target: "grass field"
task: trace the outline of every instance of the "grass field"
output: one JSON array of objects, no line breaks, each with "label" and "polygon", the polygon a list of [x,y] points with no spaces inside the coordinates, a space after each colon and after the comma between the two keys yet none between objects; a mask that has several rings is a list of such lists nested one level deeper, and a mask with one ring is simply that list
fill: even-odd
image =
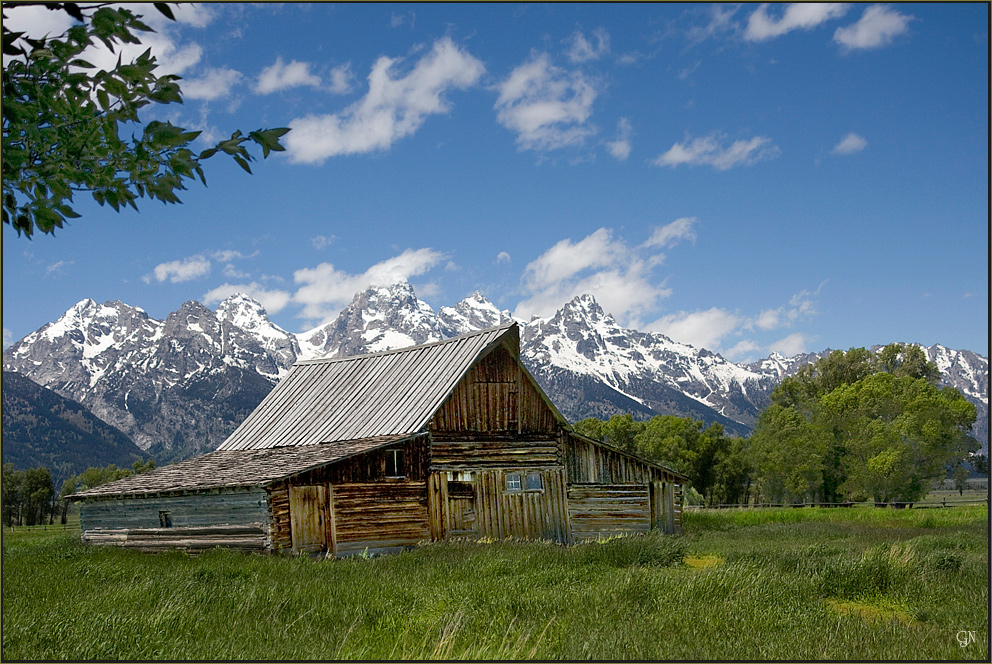
[{"label": "grass field", "polygon": [[79,545],[78,530],[4,530],[2,659],[198,659],[726,659],[989,660],[989,533],[986,506],[941,509],[835,509],[703,510],[686,513],[685,535],[632,537],[570,547],[534,542],[446,542],[421,546],[404,554],[369,559],[325,560],[245,555],[215,549],[194,558],[179,552],[156,554]]}]

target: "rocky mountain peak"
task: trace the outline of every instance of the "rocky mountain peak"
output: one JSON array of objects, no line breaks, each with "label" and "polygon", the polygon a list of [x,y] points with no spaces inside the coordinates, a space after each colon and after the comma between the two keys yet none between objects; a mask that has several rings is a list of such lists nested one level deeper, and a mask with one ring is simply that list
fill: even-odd
[{"label": "rocky mountain peak", "polygon": [[387,286],[372,286],[356,294],[351,303],[345,307],[333,322],[299,335],[301,360],[319,357],[340,357],[382,351],[441,340],[443,336],[433,309],[426,303],[418,299],[411,285],[406,281]]},{"label": "rocky mountain peak", "polygon": [[454,307],[441,307],[438,311],[437,317],[442,335],[447,338],[509,323],[513,318],[508,310],[500,310],[478,290],[471,295],[458,302]]}]

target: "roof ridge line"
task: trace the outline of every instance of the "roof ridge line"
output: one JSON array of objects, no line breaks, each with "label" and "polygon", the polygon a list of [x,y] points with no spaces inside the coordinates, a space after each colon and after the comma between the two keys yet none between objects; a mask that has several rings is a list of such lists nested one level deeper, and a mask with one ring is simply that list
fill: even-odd
[{"label": "roof ridge line", "polygon": [[316,358],[305,360],[298,360],[293,366],[352,361],[370,357],[374,357],[413,351],[425,348],[458,341],[475,336],[493,332],[497,330],[508,329],[517,324],[516,320],[512,322],[441,340],[407,347],[357,355],[331,358]]}]

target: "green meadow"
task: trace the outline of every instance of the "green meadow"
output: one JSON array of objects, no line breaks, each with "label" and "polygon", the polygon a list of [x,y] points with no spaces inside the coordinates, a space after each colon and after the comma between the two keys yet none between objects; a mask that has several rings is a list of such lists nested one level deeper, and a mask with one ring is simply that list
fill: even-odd
[{"label": "green meadow", "polygon": [[836,508],[688,511],[682,536],[648,535],[566,547],[542,542],[449,542],[426,544],[399,555],[331,560],[241,554],[217,549],[194,557],[180,552],[152,554],[80,545],[78,530],[5,529],[3,534],[2,655],[3,660],[418,659],[646,659],[989,660],[989,523],[986,505],[942,509]]}]

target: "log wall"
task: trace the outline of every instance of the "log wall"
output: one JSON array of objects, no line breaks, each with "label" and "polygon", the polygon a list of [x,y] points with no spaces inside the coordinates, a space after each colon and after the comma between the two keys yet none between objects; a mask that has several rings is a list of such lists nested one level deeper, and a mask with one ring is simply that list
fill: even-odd
[{"label": "log wall", "polygon": [[652,526],[652,512],[648,486],[637,484],[626,485],[608,484],[575,484],[568,487],[568,499],[569,517],[574,541],[605,538],[616,535],[622,535],[648,532]]},{"label": "log wall", "polygon": [[[151,550],[178,548],[193,550],[223,546],[249,550],[263,550],[269,547],[269,523],[266,492],[260,488],[248,489],[233,488],[182,495],[155,495],[136,497],[85,500],[80,503],[81,538],[83,542],[95,544],[112,544]],[[171,527],[162,527],[162,512],[167,512]]]},{"label": "log wall", "polygon": [[493,468],[549,466],[560,466],[562,454],[559,439],[545,434],[504,436],[479,434],[475,436],[463,434],[441,433],[432,436],[430,462],[432,471],[465,470]]},{"label": "log wall", "polygon": [[336,534],[336,547],[334,553],[339,556],[361,553],[367,550],[371,553],[382,553],[396,551],[430,538],[428,516],[426,482],[376,482],[333,485],[333,515]]}]

